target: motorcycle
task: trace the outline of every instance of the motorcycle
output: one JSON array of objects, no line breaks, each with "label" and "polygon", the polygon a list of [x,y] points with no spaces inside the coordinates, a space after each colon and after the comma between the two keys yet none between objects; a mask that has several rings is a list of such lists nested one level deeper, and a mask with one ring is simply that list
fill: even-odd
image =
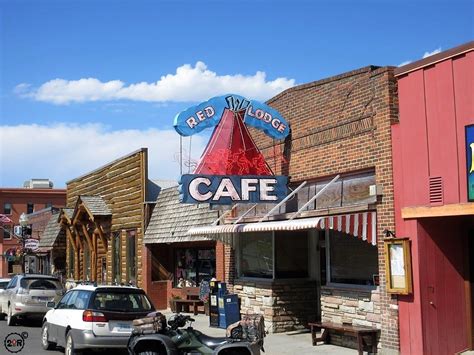
[{"label": "motorcycle", "polygon": [[195,320],[189,316],[177,313],[168,319],[168,326],[166,326],[166,320],[161,320],[156,323],[160,326],[151,326],[152,331],[142,331],[134,329],[128,343],[128,350],[130,355],[199,355],[260,355],[263,348],[263,338],[254,342],[234,337],[235,332],[231,332],[228,337],[210,337],[197,330],[192,327],[192,323]]}]

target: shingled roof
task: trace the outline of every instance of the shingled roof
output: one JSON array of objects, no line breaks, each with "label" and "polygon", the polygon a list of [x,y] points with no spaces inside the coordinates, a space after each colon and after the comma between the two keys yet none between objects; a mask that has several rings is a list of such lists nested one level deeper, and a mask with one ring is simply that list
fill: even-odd
[{"label": "shingled roof", "polygon": [[[73,216],[74,210],[73,208],[62,208],[61,211],[64,212],[65,215],[71,220]],[[57,214],[56,216],[59,218],[59,217]]]},{"label": "shingled roof", "polygon": [[43,248],[47,250],[52,249],[56,240],[60,237],[64,236],[65,234],[64,230],[62,230],[60,225],[58,222],[58,213],[52,214],[39,241],[39,248]]},{"label": "shingled roof", "polygon": [[204,236],[199,237],[186,235],[186,232],[192,227],[203,226],[212,224],[218,217],[217,211],[210,210],[208,204],[186,204],[180,203],[178,189],[177,187],[172,187],[167,189],[163,189],[159,196],[150,221],[145,234],[144,243],[148,244],[155,243],[169,243],[202,240],[212,240],[216,238]]},{"label": "shingled roof", "polygon": [[78,204],[80,200],[83,204],[89,211],[93,216],[108,216],[112,215],[111,211],[101,196],[95,195],[89,196],[85,195],[81,195],[80,197],[79,195]]}]

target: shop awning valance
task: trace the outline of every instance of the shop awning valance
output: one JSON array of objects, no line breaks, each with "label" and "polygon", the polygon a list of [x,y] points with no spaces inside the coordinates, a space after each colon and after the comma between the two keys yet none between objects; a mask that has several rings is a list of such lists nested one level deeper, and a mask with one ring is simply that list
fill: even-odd
[{"label": "shop awning valance", "polygon": [[370,243],[376,246],[376,212],[362,212],[357,213],[341,215],[306,218],[291,220],[272,221],[266,222],[238,224],[232,224],[213,226],[214,225],[189,228],[187,235],[191,236],[197,236],[219,234],[227,234],[253,232],[276,231],[286,231],[312,229],[314,228],[323,230],[328,229],[336,230],[344,233],[352,235]]}]

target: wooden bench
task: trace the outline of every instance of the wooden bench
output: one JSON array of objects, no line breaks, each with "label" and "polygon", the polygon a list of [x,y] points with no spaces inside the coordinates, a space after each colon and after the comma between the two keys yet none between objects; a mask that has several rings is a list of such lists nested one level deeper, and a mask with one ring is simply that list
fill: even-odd
[{"label": "wooden bench", "polygon": [[205,305],[199,298],[199,288],[188,287],[182,289],[182,293],[186,299],[173,299],[174,306],[177,313],[186,312],[190,312],[190,307],[192,307],[194,315],[197,315],[199,312],[199,308]]},{"label": "wooden bench", "polygon": [[[368,337],[372,340],[370,341],[371,353],[377,353],[377,338],[379,331],[378,329],[369,327],[361,326],[350,325],[340,324],[328,322],[315,322],[313,323],[308,323],[311,329],[312,343],[313,346],[316,346],[318,342],[322,341],[326,344],[329,340],[329,330],[332,330],[345,333],[346,334],[350,334],[357,337],[358,351],[359,355],[363,355],[364,346],[369,346],[364,338],[364,337]],[[322,330],[321,336],[317,337],[316,332],[320,331],[318,330]]]}]

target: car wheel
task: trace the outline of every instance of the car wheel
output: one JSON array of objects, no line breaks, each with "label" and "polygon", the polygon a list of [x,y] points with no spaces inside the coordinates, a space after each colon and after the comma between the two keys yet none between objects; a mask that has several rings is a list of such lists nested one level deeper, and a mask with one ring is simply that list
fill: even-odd
[{"label": "car wheel", "polygon": [[0,320],[4,320],[6,316],[5,314],[1,313],[0,314]]},{"label": "car wheel", "polygon": [[44,350],[51,350],[55,348],[56,346],[56,344],[52,342],[49,341],[48,338],[49,327],[47,322],[45,322],[42,327],[41,340],[42,346]]},{"label": "car wheel", "polygon": [[83,351],[82,351],[75,349],[74,344],[73,338],[71,333],[69,331],[66,337],[65,355],[76,355],[83,354]]},{"label": "car wheel", "polygon": [[162,354],[154,351],[143,351],[145,352],[140,352],[136,355],[159,355]]},{"label": "car wheel", "polygon": [[6,321],[8,326],[14,326],[16,322],[15,316],[12,315],[11,307],[9,306],[7,313]]}]

